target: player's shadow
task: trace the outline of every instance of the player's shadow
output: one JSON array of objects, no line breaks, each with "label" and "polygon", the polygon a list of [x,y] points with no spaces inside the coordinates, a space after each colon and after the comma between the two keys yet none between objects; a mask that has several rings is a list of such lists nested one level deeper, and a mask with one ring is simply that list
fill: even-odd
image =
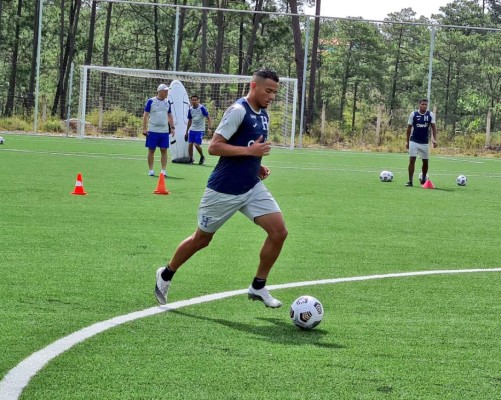
[{"label": "player's shadow", "polygon": [[264,326],[260,326],[249,323],[238,322],[233,320],[228,320],[219,318],[215,318],[193,314],[178,310],[171,310],[170,312],[191,318],[205,321],[209,321],[249,334],[261,337],[269,341],[284,344],[289,344],[301,346],[308,345],[312,345],[324,348],[337,349],[345,347],[335,343],[325,343],[320,340],[327,336],[329,332],[321,329],[316,328],[312,330],[303,330],[296,327],[289,321],[285,322],[281,319],[277,318],[256,318],[260,320],[269,322],[271,324]]}]

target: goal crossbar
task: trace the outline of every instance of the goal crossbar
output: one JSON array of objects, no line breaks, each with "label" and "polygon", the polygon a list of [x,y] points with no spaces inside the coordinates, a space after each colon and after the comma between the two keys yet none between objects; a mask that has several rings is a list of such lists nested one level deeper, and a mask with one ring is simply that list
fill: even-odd
[{"label": "goal crossbar", "polygon": [[[97,97],[100,102],[113,103],[111,99],[101,98],[116,91],[116,97],[120,96],[119,90],[127,90],[127,88],[114,88],[108,78],[112,76],[129,77],[133,79],[145,79],[144,84],[140,88],[128,89],[138,91],[137,97],[143,100],[151,96],[152,90],[158,83],[173,80],[179,80],[184,84],[203,85],[207,86],[214,85],[244,85],[250,83],[252,76],[175,71],[171,71],[103,66],[89,66],[83,65],[81,69],[78,117],[78,136],[83,139],[86,134],[86,116],[96,107]],[[298,81],[294,78],[280,78],[281,87],[277,96],[282,120],[281,127],[284,143],[289,140],[289,147],[293,150],[295,141],[298,92]],[[272,114],[274,109],[273,102],[270,108]],[[94,105],[88,104],[92,97]],[[149,87],[145,82],[150,82]],[[101,92],[96,95],[95,91]],[[206,99],[201,99],[203,103]],[[232,101],[237,100],[233,97]]]}]

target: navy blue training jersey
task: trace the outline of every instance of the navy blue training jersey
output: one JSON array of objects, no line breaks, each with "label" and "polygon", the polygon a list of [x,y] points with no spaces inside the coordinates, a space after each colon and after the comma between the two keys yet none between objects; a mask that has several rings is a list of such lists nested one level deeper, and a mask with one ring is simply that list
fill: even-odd
[{"label": "navy blue training jersey", "polygon": [[[229,144],[236,146],[251,146],[262,134],[264,141],[267,141],[269,126],[269,118],[265,109],[261,109],[257,111],[253,110],[245,98],[241,98],[228,108],[223,116],[222,120],[216,130],[216,134],[220,134],[227,140]],[[230,156],[232,157],[221,156],[215,168],[209,178],[207,187],[221,193],[232,194],[236,195],[245,193],[254,187],[260,180],[258,176],[260,169],[262,157],[246,156]]]},{"label": "navy blue training jersey", "polygon": [[419,111],[415,111],[410,114],[408,121],[408,125],[412,125],[412,132],[409,140],[421,144],[429,144],[429,129],[432,123],[435,123],[435,118],[433,113],[427,110],[423,115]]}]

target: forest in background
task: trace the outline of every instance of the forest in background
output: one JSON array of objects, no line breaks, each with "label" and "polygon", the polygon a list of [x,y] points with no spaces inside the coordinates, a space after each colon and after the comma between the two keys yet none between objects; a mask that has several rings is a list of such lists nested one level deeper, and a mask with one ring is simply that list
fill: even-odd
[{"label": "forest in background", "polygon": [[[318,15],[322,1],[274,0],[185,0],[173,1],[151,0],[145,5],[123,1],[63,0],[44,0],[43,10],[39,91],[48,104],[49,118],[53,121],[65,120],[69,104],[67,100],[71,84],[73,93],[71,109],[78,110],[79,65],[93,65],[245,75],[262,66],[272,67],[282,76],[298,78],[300,94],[305,80],[304,109],[305,134],[313,139],[322,139],[321,126],[333,141],[352,135],[363,135],[374,130],[378,107],[384,110],[384,130],[387,137],[404,132],[408,115],[416,106],[419,98],[426,96],[432,26],[435,31],[431,96],[431,107],[436,110],[439,129],[450,140],[470,134],[485,133],[487,113],[491,113],[491,132],[501,132],[501,3],[496,0],[453,0],[430,20],[407,8],[390,13],[383,23],[365,22],[355,18],[310,18],[284,14],[302,14],[305,5],[315,5]],[[0,0],[0,119],[16,117],[31,124],[34,112],[39,0]],[[308,37],[306,75],[303,75],[306,37]],[[70,73],[72,63],[76,73],[70,82]],[[176,19],[176,8],[163,5],[179,5]]]}]

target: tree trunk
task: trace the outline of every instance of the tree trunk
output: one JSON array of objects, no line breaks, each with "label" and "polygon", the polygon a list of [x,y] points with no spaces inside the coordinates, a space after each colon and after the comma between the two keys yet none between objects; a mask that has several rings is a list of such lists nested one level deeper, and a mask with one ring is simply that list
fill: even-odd
[{"label": "tree trunk", "polygon": [[35,97],[34,93],[35,89],[36,69],[37,64],[36,62],[38,46],[38,30],[39,12],[40,0],[35,0],[34,24],[33,31],[32,62],[30,72],[29,85],[26,102],[26,106],[28,113],[31,113],[31,110],[34,106],[34,101]]},{"label": "tree trunk", "polygon": [[[158,14],[158,7],[154,6],[153,7],[153,28],[154,43],[155,65],[155,69],[159,70],[160,68],[160,47],[159,32],[158,27],[159,23]],[[158,0],[154,0],[154,4],[158,4]]]},{"label": "tree trunk", "polygon": [[[263,14],[259,13],[253,14],[253,19],[252,30],[250,35],[246,52],[244,59],[243,58],[242,73],[244,75],[248,75],[250,67],[252,63],[253,58],[254,48],[256,37],[263,15]],[[263,4],[263,0],[257,0],[255,6],[255,11],[261,11]]]},{"label": "tree trunk", "polygon": [[[179,26],[178,39],[176,62],[175,70],[178,71],[179,69],[180,64],[181,60],[181,52],[183,43],[184,35],[184,27],[186,15],[186,9],[184,8],[180,8]],[[187,5],[187,0],[183,0],[183,5]]]},{"label": "tree trunk", "polygon": [[344,119],[343,115],[344,113],[344,109],[346,102],[346,96],[348,84],[348,81],[350,77],[351,61],[351,51],[353,47],[353,42],[350,42],[348,52],[346,56],[345,67],[343,78],[341,85],[340,107],[339,114],[339,120],[342,124]]},{"label": "tree trunk", "polygon": [[[111,25],[111,21],[113,9],[113,3],[108,3],[107,13],[106,20],[104,41],[103,54],[103,60],[102,65],[107,66],[109,62],[109,44]],[[105,71],[101,76],[100,89],[100,98],[103,98],[103,107],[106,107],[104,100],[106,98],[107,84],[107,79],[108,75]]]},{"label": "tree trunk", "polygon": [[[216,11],[216,19],[215,23],[218,28],[216,46],[214,68],[213,72],[218,74],[222,73],[222,64],[224,56],[224,48],[225,26],[225,17],[223,11]],[[219,95],[220,89],[220,85],[217,83],[214,87],[216,98],[216,107],[222,107],[223,101]],[[218,1],[218,8],[226,8],[228,4],[227,5],[227,0]]]},{"label": "tree trunk", "polygon": [[[207,46],[208,16],[208,12],[205,8],[202,12],[202,35],[200,53],[200,68],[203,73],[207,72]],[[201,99],[205,99],[205,85],[202,83],[200,93]],[[209,0],[202,0],[202,7],[209,7]]]},{"label": "tree trunk", "polygon": [[[311,59],[310,75],[309,80],[308,101],[306,111],[306,125],[307,127],[312,124],[314,117],[314,105],[315,95],[321,96],[321,93],[316,93],[316,85],[315,87],[316,79],[316,75],[318,59],[318,48],[319,40],[320,22],[320,18],[315,18]],[[320,15],[321,0],[316,0],[316,6],[315,15],[319,17]],[[308,128],[305,130],[309,130]]]},{"label": "tree trunk", "polygon": [[20,41],[20,32],[21,18],[23,6],[23,0],[18,0],[17,16],[16,20],[15,31],[15,36],[13,52],[11,66],[8,91],[6,104],[5,109],[5,115],[8,117],[12,116],[14,107],[14,101],[16,85],[16,81],[18,65],[18,57]]},{"label": "tree trunk", "polygon": [[[222,63],[224,55],[224,47],[225,25],[225,16],[223,11],[216,11],[216,25],[218,28],[216,43],[215,59],[214,68],[214,73],[222,73]],[[227,0],[223,0],[219,2],[218,8],[225,8],[227,5]]]},{"label": "tree trunk", "polygon": [[[68,37],[65,44],[62,59],[60,70],[60,75],[58,79],[58,83],[51,112],[52,115],[56,115],[59,108],[61,118],[64,118],[66,102],[66,96],[69,73],[71,69],[71,64],[73,60],[75,51],[75,40],[78,29],[78,23],[82,0],[74,0],[74,3],[71,3],[69,20]],[[60,19],[64,21],[63,15]],[[60,28],[64,31],[64,26]]]},{"label": "tree trunk", "polygon": [[358,86],[359,82],[357,81],[356,81],[354,86],[353,101],[352,112],[351,131],[354,132],[355,130],[356,112],[357,108],[357,104]]},{"label": "tree trunk", "polygon": [[[298,98],[302,100],[303,71],[304,65],[304,49],[302,44],[301,35],[302,37],[299,18],[300,17],[294,16],[290,18],[292,18],[292,26],[294,42],[295,61],[296,69],[296,74],[298,81]],[[298,4],[297,0],[288,0],[288,4],[290,5],[290,10],[292,14],[298,14]]]},{"label": "tree trunk", "polygon": [[3,0],[0,0],[0,43],[3,43],[2,30],[3,12]]},{"label": "tree trunk", "polygon": [[87,65],[91,65],[92,60],[94,43],[95,27],[96,17],[97,5],[97,1],[93,0],[92,3],[89,31],[89,41],[88,45],[85,59],[84,64]]},{"label": "tree trunk", "polygon": [[[398,42],[397,47],[397,53],[394,66],[394,72],[392,82],[392,90],[390,96],[390,108],[389,113],[392,117],[395,107],[396,103],[396,93],[398,77],[398,74],[400,63],[401,48],[402,44],[403,28],[400,28]],[[390,118],[388,125],[391,126],[393,120]]]}]

